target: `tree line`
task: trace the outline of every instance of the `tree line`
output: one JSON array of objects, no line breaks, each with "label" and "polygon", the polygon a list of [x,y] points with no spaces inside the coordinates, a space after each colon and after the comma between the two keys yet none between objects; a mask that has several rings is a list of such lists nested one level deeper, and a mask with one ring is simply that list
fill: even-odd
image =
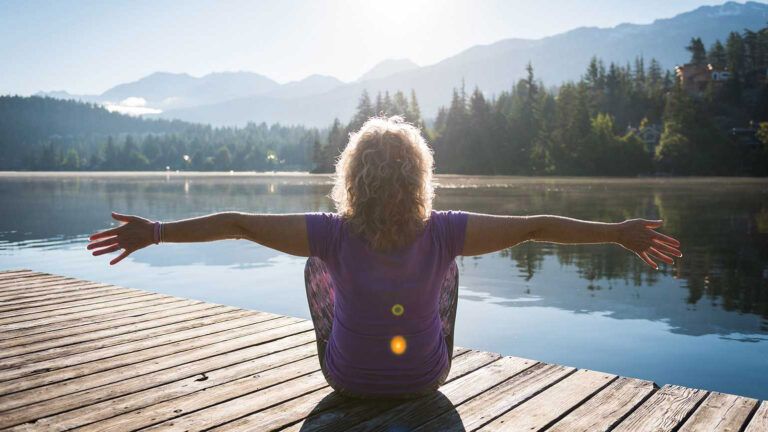
[{"label": "tree line", "polygon": [[[526,77],[499,95],[487,95],[477,88],[468,93],[463,83],[454,89],[450,104],[439,109],[433,121],[424,121],[415,92],[378,93],[374,98],[363,90],[354,115],[347,124],[338,119],[325,129],[251,123],[241,128],[220,128],[177,121],[139,119],[112,113],[96,105],[45,98],[0,97],[0,169],[75,170],[149,170],[166,169],[262,171],[271,170],[304,170],[329,173],[351,134],[373,115],[400,115],[422,128],[435,152],[437,173],[508,175],[595,175],[628,176],[659,174],[686,175],[768,175],[768,27],[758,31],[732,32],[724,43],[716,40],[707,50],[700,38],[692,38],[687,48],[691,55],[687,68],[700,68],[710,75],[703,88],[693,91],[672,71],[663,69],[659,62],[638,57],[633,63],[621,65],[592,58],[580,80],[549,88],[536,78],[533,66],[528,64]],[[714,80],[711,72],[728,72]]]},{"label": "tree line", "polygon": [[[658,61],[638,57],[632,64],[620,65],[593,58],[580,80],[549,89],[535,78],[533,66],[528,64],[526,76],[508,91],[489,97],[476,87],[469,95],[463,84],[454,90],[450,104],[439,109],[434,123],[426,131],[435,152],[437,171],[445,173],[506,175],[594,175],[629,176],[658,174],[687,175],[768,175],[768,32],[767,28],[759,31],[731,32],[725,44],[717,40],[707,51],[700,38],[693,38],[687,49],[692,55],[688,67],[704,67],[706,86],[700,91],[688,89],[677,74],[662,68]],[[316,152],[314,160],[318,171],[329,171],[338,150],[332,135],[326,152]],[[355,119],[365,117],[369,104],[364,93]],[[712,72],[728,72],[727,78],[714,80]],[[409,115],[402,109],[392,109],[387,114]],[[359,123],[353,120],[347,127],[347,132],[355,129]],[[650,139],[645,133],[650,129]]]}]

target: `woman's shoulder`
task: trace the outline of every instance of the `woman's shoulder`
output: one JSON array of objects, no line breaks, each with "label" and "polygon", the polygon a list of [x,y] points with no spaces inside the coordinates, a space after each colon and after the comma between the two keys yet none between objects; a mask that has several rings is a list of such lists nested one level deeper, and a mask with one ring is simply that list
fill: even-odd
[{"label": "woman's shoulder", "polygon": [[470,213],[462,210],[431,210],[430,217],[430,221],[441,222],[448,222],[448,223],[457,221],[466,220],[469,214]]}]

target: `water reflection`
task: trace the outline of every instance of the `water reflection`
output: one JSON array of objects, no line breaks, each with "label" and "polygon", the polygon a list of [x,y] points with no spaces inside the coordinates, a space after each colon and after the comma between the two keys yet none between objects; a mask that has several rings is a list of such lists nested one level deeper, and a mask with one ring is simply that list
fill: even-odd
[{"label": "water reflection", "polygon": [[[768,180],[712,179],[637,180],[496,178],[440,176],[436,207],[502,214],[558,214],[593,220],[616,221],[634,217],[666,220],[662,230],[681,240],[684,257],[656,272],[617,245],[571,246],[529,243],[495,254],[460,259],[462,304],[457,315],[457,344],[668,382],[768,397],[768,380],[762,372],[768,361]],[[209,175],[163,174],[155,175],[0,175],[0,268],[27,267],[240,306],[309,318],[301,288],[303,261],[240,240],[201,245],[166,245],[141,251],[115,268],[84,252],[87,233],[110,226],[109,212],[113,210],[164,220],[183,218],[225,210],[265,212],[331,211],[329,176]],[[668,365],[673,355],[688,362],[711,361],[711,369],[677,368]],[[743,371],[741,379],[718,375],[718,361]],[[576,337],[572,331],[586,325]],[[640,349],[654,354],[637,355]],[[672,335],[695,337],[681,340]],[[613,351],[623,345],[625,352]]]}]

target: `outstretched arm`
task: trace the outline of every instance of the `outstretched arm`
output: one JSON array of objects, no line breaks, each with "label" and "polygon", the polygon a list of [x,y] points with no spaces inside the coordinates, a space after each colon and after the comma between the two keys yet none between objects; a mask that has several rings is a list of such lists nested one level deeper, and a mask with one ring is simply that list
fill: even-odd
[{"label": "outstretched arm", "polygon": [[[293,255],[308,256],[309,251],[304,214],[256,214],[236,212],[222,212],[199,217],[163,223],[163,242],[204,242],[227,239],[247,239],[271,248]],[[154,239],[153,226],[154,222],[143,217],[119,214],[112,212],[113,218],[123,223],[121,226],[90,235],[91,243],[86,247],[90,250],[94,250],[93,256],[123,250],[119,256],[109,262],[115,264],[134,252],[152,244]]]},{"label": "outstretched arm", "polygon": [[659,269],[653,258],[670,264],[674,263],[671,256],[682,257],[679,241],[653,230],[663,225],[661,220],[633,219],[618,223],[607,223],[588,221],[552,215],[518,216],[504,216],[470,213],[467,224],[464,247],[462,255],[477,255],[501,250],[526,241],[534,241],[571,244],[600,243],[615,243],[633,252],[650,266]]}]

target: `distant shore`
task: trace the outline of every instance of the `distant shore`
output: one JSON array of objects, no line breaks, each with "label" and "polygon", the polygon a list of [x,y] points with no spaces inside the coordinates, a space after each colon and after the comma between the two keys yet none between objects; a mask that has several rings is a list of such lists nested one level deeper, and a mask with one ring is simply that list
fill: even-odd
[{"label": "distant shore", "polygon": [[[446,188],[483,187],[507,187],[530,184],[574,184],[597,185],[603,183],[618,184],[622,183],[639,185],[690,184],[734,185],[743,184],[765,184],[768,188],[768,177],[663,176],[627,177],[579,176],[508,176],[445,174],[438,174],[434,176],[438,187]],[[221,171],[0,171],[0,178],[60,178],[64,179],[87,178],[110,178],[183,179],[188,178],[203,179],[207,178],[220,180],[229,177],[244,179],[251,178],[261,180],[272,178],[308,183],[331,184],[332,174],[317,174],[299,171],[289,172]]]}]

